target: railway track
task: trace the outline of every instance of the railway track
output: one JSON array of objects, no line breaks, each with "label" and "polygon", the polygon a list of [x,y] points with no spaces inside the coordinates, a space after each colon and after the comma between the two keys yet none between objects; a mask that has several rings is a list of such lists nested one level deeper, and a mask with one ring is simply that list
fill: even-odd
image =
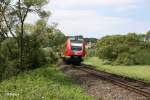
[{"label": "railway track", "polygon": [[88,65],[81,65],[85,67],[78,67],[79,69],[88,73],[99,78],[101,78],[111,82],[114,84],[129,90],[144,96],[148,98],[150,100],[150,85],[149,83],[145,83],[145,82],[132,79],[125,77],[124,77],[117,75],[101,71],[95,69]]}]

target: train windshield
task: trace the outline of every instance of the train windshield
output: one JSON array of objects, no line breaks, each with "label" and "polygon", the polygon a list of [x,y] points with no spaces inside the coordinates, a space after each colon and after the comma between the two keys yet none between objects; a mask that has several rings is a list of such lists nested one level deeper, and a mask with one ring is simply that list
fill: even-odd
[{"label": "train windshield", "polygon": [[73,51],[81,51],[82,50],[81,46],[72,46],[71,49]]},{"label": "train windshield", "polygon": [[74,41],[72,42],[71,43],[71,50],[74,51],[81,51],[82,49],[83,44],[82,43],[81,41]]}]

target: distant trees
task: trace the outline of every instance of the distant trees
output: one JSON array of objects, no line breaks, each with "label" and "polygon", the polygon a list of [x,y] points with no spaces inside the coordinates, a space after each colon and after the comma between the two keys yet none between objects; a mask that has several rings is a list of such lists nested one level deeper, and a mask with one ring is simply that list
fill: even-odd
[{"label": "distant trees", "polygon": [[[99,57],[99,58],[104,59],[111,61],[111,63],[116,64],[123,64],[127,65],[140,64],[150,64],[150,43],[143,40],[146,38],[141,35],[137,35],[134,33],[130,33],[127,35],[120,35],[108,36],[104,37],[97,42],[97,53]],[[144,39],[141,39],[142,38]]]}]

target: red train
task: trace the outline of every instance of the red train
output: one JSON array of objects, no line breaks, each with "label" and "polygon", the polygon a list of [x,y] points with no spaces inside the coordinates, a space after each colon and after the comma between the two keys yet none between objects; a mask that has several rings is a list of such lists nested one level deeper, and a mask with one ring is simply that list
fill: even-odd
[{"label": "red train", "polygon": [[69,36],[67,39],[67,40],[65,44],[64,58],[66,62],[67,61],[69,63],[75,64],[79,64],[84,60],[82,58],[84,57],[86,53],[85,48],[85,42],[82,36]]}]

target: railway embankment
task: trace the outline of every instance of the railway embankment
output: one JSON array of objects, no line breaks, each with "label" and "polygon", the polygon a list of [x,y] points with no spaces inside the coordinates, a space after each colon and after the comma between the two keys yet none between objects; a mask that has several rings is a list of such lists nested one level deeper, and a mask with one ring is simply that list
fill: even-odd
[{"label": "railway embankment", "polygon": [[94,75],[85,71],[81,70],[80,67],[85,67],[83,66],[75,66],[71,65],[61,64],[60,66],[59,64],[59,69],[60,69],[67,75],[73,79],[85,89],[89,95],[93,97],[94,100],[100,100],[98,99],[107,100],[148,100],[150,99],[146,97],[129,90],[121,87],[106,80],[105,80],[102,78],[97,77]]}]

